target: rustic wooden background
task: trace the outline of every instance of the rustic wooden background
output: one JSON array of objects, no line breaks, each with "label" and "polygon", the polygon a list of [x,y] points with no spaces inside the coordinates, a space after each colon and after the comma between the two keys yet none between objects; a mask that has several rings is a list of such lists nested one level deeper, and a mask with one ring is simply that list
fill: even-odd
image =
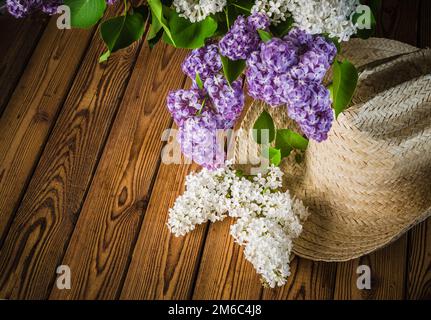
[{"label": "rustic wooden background", "polygon": [[[95,29],[88,30],[58,31],[54,19],[36,18],[18,21],[7,17],[0,18],[0,298],[71,299],[188,299],[403,299],[431,298],[431,220],[422,223],[392,245],[375,253],[347,263],[319,263],[297,258],[292,263],[292,275],[287,285],[275,290],[263,289],[253,269],[229,236],[229,221],[199,228],[184,238],[171,237],[165,225],[168,209],[181,192],[186,174],[197,167],[193,165],[165,165],[160,163],[161,133],[173,124],[164,103],[168,90],[185,86],[185,78],[180,71],[180,64],[187,52],[159,44],[151,52],[146,43],[142,42],[112,57],[106,66],[96,63],[104,47]],[[423,47],[431,44],[431,0],[384,0],[379,20],[379,35]],[[372,290],[356,290],[356,267],[360,264],[370,265],[372,270]],[[72,290],[58,290],[55,285],[56,269],[61,264],[70,265],[72,272]],[[118,7],[108,9],[107,18],[122,9]]]}]

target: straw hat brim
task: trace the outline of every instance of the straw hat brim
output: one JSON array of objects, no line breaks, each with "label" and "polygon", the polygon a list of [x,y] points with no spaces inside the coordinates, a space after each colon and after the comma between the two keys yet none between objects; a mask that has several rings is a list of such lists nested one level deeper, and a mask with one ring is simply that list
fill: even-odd
[{"label": "straw hat brim", "polygon": [[[320,143],[311,142],[302,162],[298,163],[291,157],[282,163],[286,184],[291,193],[302,200],[312,213],[305,223],[302,234],[294,243],[294,252],[301,257],[322,261],[347,261],[369,253],[394,241],[416,224],[431,216],[431,77],[426,75],[431,72],[431,51],[421,51],[414,47],[391,40],[373,38],[365,41],[354,39],[343,47],[343,55],[355,64],[361,71],[360,82],[351,108],[336,120],[327,141]],[[252,102],[241,120],[240,129],[250,129],[263,110],[268,110],[279,128],[296,126],[288,117],[285,108],[271,108],[259,102]],[[242,152],[236,147],[235,157]]]}]

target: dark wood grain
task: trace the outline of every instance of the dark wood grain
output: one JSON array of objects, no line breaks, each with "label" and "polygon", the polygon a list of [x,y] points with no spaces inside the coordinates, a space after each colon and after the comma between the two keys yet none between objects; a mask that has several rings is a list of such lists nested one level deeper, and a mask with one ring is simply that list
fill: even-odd
[{"label": "dark wood grain", "polygon": [[11,220],[46,141],[72,83],[86,49],[94,31],[88,30],[61,31],[57,29],[54,18],[48,26],[41,39],[0,120],[0,245],[6,234],[6,232]]},{"label": "dark wood grain", "polygon": [[336,276],[337,264],[335,263],[317,262],[295,257],[291,263],[291,274],[285,286],[274,289],[264,289],[262,299],[271,300],[328,300],[333,299],[335,282]]},{"label": "dark wood grain", "polygon": [[421,2],[419,16],[419,20],[418,41],[418,45],[423,48],[430,48],[431,46],[431,1],[426,0],[422,0]]},{"label": "dark wood grain", "polygon": [[171,117],[165,105],[165,100],[169,90],[183,87],[185,77],[181,71],[180,65],[185,56],[185,51],[180,51],[166,45],[159,45],[151,52],[146,44],[139,57],[131,81],[115,122],[98,169],[84,205],[77,225],[63,261],[75,272],[73,290],[53,290],[51,299],[110,299],[117,298],[123,285],[124,278],[147,205],[151,190],[153,179],[156,175],[163,143],[161,139],[163,131],[171,126]]},{"label": "dark wood grain", "polygon": [[206,226],[200,226],[193,232],[184,237],[177,238],[170,233],[166,225],[168,213],[168,209],[172,206],[177,197],[183,192],[185,177],[190,171],[199,169],[196,165],[168,165],[162,164],[156,180],[147,212],[140,233],[120,299],[191,299],[194,281],[196,277],[199,258],[202,251],[206,230]]},{"label": "dark wood grain", "polygon": [[0,116],[1,116],[7,103],[19,80],[26,66],[28,61],[31,56],[48,21],[47,16],[39,16],[26,19],[16,19],[10,16],[0,16],[0,37],[1,41],[0,50],[0,109]]},{"label": "dark wood grain", "polygon": [[408,274],[407,293],[407,299],[424,299],[431,300],[431,219],[413,228],[409,238]]},{"label": "dark wood grain", "polygon": [[231,219],[226,219],[222,222],[218,222],[210,226],[204,250],[199,268],[199,272],[194,291],[193,299],[259,299],[263,288],[259,277],[256,273],[252,265],[244,257],[242,250],[234,241],[230,234],[230,227],[233,222]]},{"label": "dark wood grain", "polygon": [[[409,1],[401,0],[382,0],[382,8],[379,16],[377,19],[378,23],[377,36],[387,38],[393,39],[413,45],[417,45],[418,25],[418,16],[421,0],[410,0]],[[423,1],[429,1],[427,0],[422,0]]]},{"label": "dark wood grain", "polygon": [[[139,46],[135,45],[117,55],[112,56],[108,65],[98,65],[98,57],[104,49],[104,45],[99,36],[96,35],[79,71],[34,173],[0,253],[0,296],[7,299],[26,298],[47,298],[54,280],[56,268],[60,263],[81,207],[82,202],[90,182],[101,151],[105,142],[135,62]],[[110,7],[107,16],[122,12],[121,8]],[[73,43],[69,45],[77,47],[78,43]]]},{"label": "dark wood grain", "polygon": [[[406,259],[407,247],[407,237],[403,236],[401,239],[387,247],[379,250],[369,255],[347,262],[338,264],[334,298],[337,299],[389,299],[396,300],[403,299],[405,294]],[[361,265],[365,265],[371,268],[371,290],[366,289],[360,290],[357,286],[357,278],[358,280],[357,267]]]}]

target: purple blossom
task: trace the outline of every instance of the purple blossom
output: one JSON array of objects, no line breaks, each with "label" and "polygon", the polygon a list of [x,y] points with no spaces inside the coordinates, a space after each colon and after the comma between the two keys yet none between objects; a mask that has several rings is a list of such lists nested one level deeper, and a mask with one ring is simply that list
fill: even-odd
[{"label": "purple blossom", "polygon": [[335,58],[337,54],[337,49],[335,45],[331,42],[328,42],[324,37],[320,36],[316,36],[315,35],[314,40],[311,44],[311,50],[322,55],[326,57],[327,59],[328,64],[331,65],[335,59]]},{"label": "purple blossom", "polygon": [[258,29],[264,30],[268,30],[268,29],[270,25],[270,21],[267,15],[263,13],[257,12],[255,13],[254,13],[250,16],[247,19],[248,24],[255,30],[260,30]]},{"label": "purple blossom", "polygon": [[273,39],[260,45],[258,51],[252,53],[247,61],[247,69],[246,74],[249,94],[255,99],[262,100],[274,107],[287,104],[289,116],[296,121],[305,135],[310,138],[320,142],[326,139],[334,119],[329,92],[321,83],[335,57],[337,50],[333,44],[326,41],[323,37],[310,35],[298,29],[293,29],[284,39]]},{"label": "purple blossom", "polygon": [[49,0],[47,1],[43,1],[43,3],[41,9],[44,13],[51,15],[53,15],[57,13],[57,9],[63,2],[63,0]]},{"label": "purple blossom", "polygon": [[26,16],[32,12],[36,7],[40,7],[41,3],[41,0],[7,0],[6,2],[7,8],[10,14],[15,17],[18,18],[22,18]]},{"label": "purple blossom", "polygon": [[196,78],[196,73],[198,73],[200,77],[203,81],[219,72],[222,68],[222,65],[218,50],[217,44],[209,44],[201,48],[193,50],[184,61],[182,65],[182,69],[184,73],[188,76],[194,81]]},{"label": "purple blossom", "polygon": [[307,51],[301,56],[298,64],[294,66],[290,69],[289,73],[293,79],[298,80],[321,82],[326,74],[330,66],[328,62],[328,58],[317,52],[313,51]]},{"label": "purple blossom", "polygon": [[194,116],[186,120],[179,130],[177,137],[178,142],[180,143],[181,149],[184,155],[198,164],[208,169],[214,169],[223,165],[226,157],[224,152],[223,139],[217,137],[223,133],[223,127],[222,122],[219,116],[209,110],[205,110],[201,115]]},{"label": "purple blossom", "polygon": [[187,119],[196,115],[203,106],[204,98],[202,91],[195,89],[191,89],[187,90],[179,90],[170,92],[167,99],[167,105],[170,112],[176,124],[181,127]]},{"label": "purple blossom", "polygon": [[313,35],[310,34],[298,28],[293,28],[289,33],[289,34],[284,37],[283,40],[289,41],[299,48],[306,48],[310,46],[312,44],[313,40]]},{"label": "purple blossom", "polygon": [[261,44],[260,49],[260,53],[262,61],[264,61],[268,68],[268,69],[277,73],[285,73],[294,65],[298,63],[298,56],[297,47],[292,43],[288,41],[285,41],[279,38],[274,38],[266,42]]},{"label": "purple blossom", "polygon": [[244,94],[242,88],[242,80],[234,81],[230,87],[226,80],[220,73],[205,80],[203,90],[198,89],[195,84],[190,90],[180,90],[169,93],[167,101],[168,108],[179,128],[178,138],[183,154],[200,165],[209,169],[213,169],[218,167],[224,163],[225,159],[223,140],[218,141],[217,137],[226,130],[231,129],[238,118],[244,106]]},{"label": "purple blossom", "polygon": [[[22,18],[37,11],[42,11],[47,14],[52,15],[57,13],[58,6],[62,4],[64,0],[6,0],[6,5],[9,13],[16,18]],[[110,5],[114,4],[118,0],[106,0],[107,4]]]},{"label": "purple blossom", "polygon": [[285,93],[290,89],[291,79],[287,73],[278,73],[269,68],[266,63],[262,60],[262,55],[258,52],[254,52],[247,61],[247,66],[246,75],[248,86],[248,94],[255,99],[264,101],[272,107],[276,107],[286,103]]},{"label": "purple blossom", "polygon": [[248,58],[252,52],[258,49],[259,44],[261,41],[259,36],[254,26],[248,23],[247,19],[240,15],[235,21],[228,33],[221,39],[219,43],[220,53],[224,56],[232,60],[244,60]]},{"label": "purple blossom", "polygon": [[222,115],[224,123],[223,129],[228,129],[232,128],[242,111],[244,104],[244,95],[242,87],[243,83],[242,79],[233,82],[230,87],[224,76],[219,74],[207,79],[204,84],[204,87],[217,113]]},{"label": "purple blossom", "polygon": [[304,83],[299,80],[289,92],[288,99],[288,104],[287,108],[289,117],[296,121],[305,135],[309,138],[319,142],[326,140],[334,119],[334,114],[331,106],[331,102],[329,90],[322,85],[315,82]]}]

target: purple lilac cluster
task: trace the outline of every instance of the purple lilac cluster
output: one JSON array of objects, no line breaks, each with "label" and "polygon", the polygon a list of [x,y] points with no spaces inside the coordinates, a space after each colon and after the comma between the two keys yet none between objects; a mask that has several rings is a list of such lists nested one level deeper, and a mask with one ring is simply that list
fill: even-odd
[{"label": "purple lilac cluster", "polygon": [[[202,48],[193,50],[183,63],[182,68],[185,74],[189,76],[193,81],[192,87],[187,90],[178,90],[169,93],[167,100],[168,109],[179,128],[177,139],[180,144],[183,154],[200,165],[209,169],[214,169],[221,166],[225,163],[224,139],[220,139],[224,131],[232,128],[239,116],[244,105],[244,96],[242,79],[235,81],[230,85],[221,73],[222,66],[217,44],[209,44]],[[195,81],[197,73],[203,82],[201,89]]]},{"label": "purple lilac cluster", "polygon": [[261,43],[258,50],[252,53],[247,60],[247,69],[246,74],[249,93],[253,98],[262,100],[274,107],[286,104],[289,116],[296,121],[306,136],[319,142],[326,140],[334,118],[329,91],[323,86],[322,82],[325,75],[336,56],[337,50],[335,46],[320,36],[314,36],[296,28],[282,39],[274,38],[265,43]]},{"label": "purple lilac cluster", "polygon": [[[57,13],[58,6],[62,4],[64,0],[6,0],[6,3],[8,11],[11,15],[17,18],[22,18],[37,11],[42,11],[50,15]],[[118,0],[106,0],[107,4],[110,5],[114,4]]]},{"label": "purple lilac cluster", "polygon": [[218,45],[214,43],[210,43],[204,47],[197,49],[193,50],[184,61],[182,65],[182,69],[185,74],[193,80],[197,79],[196,78],[196,74],[198,74],[203,82],[208,78],[218,73],[222,68],[222,64],[221,60],[219,56]]},{"label": "purple lilac cluster", "polygon": [[266,30],[269,28],[270,22],[267,16],[261,13],[256,13],[246,18],[240,16],[236,19],[233,25],[227,34],[221,39],[219,44],[220,52],[222,55],[232,60],[244,60],[249,57],[251,53],[257,50],[261,41],[260,37],[257,31],[258,29]]}]

